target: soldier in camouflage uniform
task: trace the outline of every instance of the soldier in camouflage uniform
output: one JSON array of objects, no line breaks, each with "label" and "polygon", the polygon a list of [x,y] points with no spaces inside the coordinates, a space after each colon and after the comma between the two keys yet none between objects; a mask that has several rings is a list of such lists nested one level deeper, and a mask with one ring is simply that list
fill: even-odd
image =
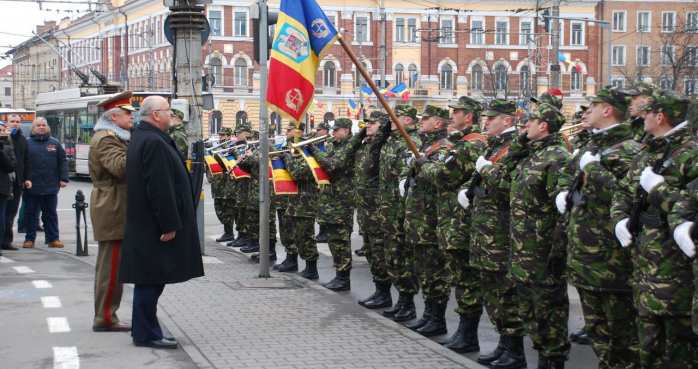
[{"label": "soldier in camouflage uniform", "polygon": [[535,111],[541,104],[549,104],[553,106],[559,110],[562,109],[562,102],[560,99],[548,92],[544,92],[538,97],[530,97],[530,101],[534,103],[531,110]]},{"label": "soldier in camouflage uniform", "polygon": [[[459,206],[458,197],[461,187],[465,186],[475,171],[475,162],[486,146],[486,139],[480,134],[481,130],[478,121],[482,108],[480,103],[464,95],[448,107],[453,108],[447,127],[448,139],[452,146],[445,158],[439,156],[423,164],[420,170],[420,177],[428,180],[438,190],[438,199],[437,203],[438,221],[437,232],[440,248],[445,251],[447,262],[445,266],[451,280],[455,285],[455,297],[458,303],[455,311],[461,317],[458,329],[452,336],[439,342],[446,347],[458,352],[479,351],[479,343],[477,337],[477,329],[483,309],[479,270],[470,267],[470,210]],[[446,327],[437,317],[433,317],[427,325],[416,331],[427,336],[445,333]]]},{"label": "soldier in camouflage uniform", "polygon": [[631,98],[631,103],[629,108],[630,118],[628,122],[631,126],[633,133],[633,139],[641,143],[647,138],[644,129],[644,121],[643,114],[645,113],[637,108],[641,105],[647,104],[654,91],[658,89],[657,86],[643,82],[639,82],[630,89],[624,92]]},{"label": "soldier in camouflage uniform", "polygon": [[[388,271],[399,294],[399,299],[394,306],[383,311],[383,315],[398,321],[406,321],[414,319],[416,315],[414,296],[420,291],[414,267],[414,258],[413,247],[406,242],[404,227],[405,214],[404,183],[407,179],[410,169],[406,164],[405,160],[409,153],[409,146],[399,131],[395,123],[389,122],[382,126],[377,136],[387,136],[387,140],[380,148],[378,201],[379,201],[379,218],[383,232]],[[399,123],[402,125],[416,147],[421,147],[421,140],[417,123],[417,109],[407,105],[396,105],[394,111]],[[381,140],[375,140],[372,144],[379,145]]]},{"label": "soldier in camouflage uniform", "polygon": [[567,328],[569,304],[566,282],[563,278],[566,240],[561,240],[558,222],[560,217],[555,208],[555,199],[558,178],[569,157],[569,153],[561,148],[559,130],[565,122],[564,116],[553,105],[543,103],[537,108],[529,121],[527,134],[519,136],[510,147],[508,157],[518,162],[510,184],[511,214],[511,255],[509,276],[516,284],[524,327],[539,352],[539,367],[547,361],[548,368],[556,369],[564,367],[570,347],[567,335]]},{"label": "soldier in camouflage uniform", "polygon": [[[653,137],[646,140],[643,148],[635,158],[625,178],[621,180],[614,193],[611,213],[616,235],[622,246],[627,247],[634,243],[634,271],[636,279],[636,306],[638,310],[638,327],[640,347],[640,359],[642,367],[656,367],[679,368],[696,367],[698,360],[698,336],[692,330],[690,318],[693,288],[692,260],[685,255],[677,245],[667,223],[667,215],[679,197],[681,191],[687,189],[687,184],[698,178],[698,145],[685,118],[689,103],[687,98],[673,91],[661,90],[655,91],[647,104],[638,106],[638,110],[645,111],[644,118],[645,131]],[[639,224],[631,224],[629,220],[635,201],[640,205]],[[656,173],[653,169],[656,164],[660,165]],[[634,236],[630,230],[638,230]]]},{"label": "soldier in camouflage uniform", "polygon": [[584,147],[591,137],[592,133],[591,131],[592,129],[588,123],[588,119],[585,119],[585,114],[588,109],[588,106],[584,105],[580,106],[580,110],[575,113],[572,120],[572,125],[576,125],[581,124],[580,128],[573,135],[569,140],[571,145],[575,151],[573,151],[573,157],[576,151]]},{"label": "soldier in camouflage uniform", "polygon": [[[315,238],[317,243],[327,243],[328,241],[326,231],[326,226],[323,224],[319,224],[319,231]],[[327,135],[332,127],[328,123],[322,122],[317,125],[315,133],[319,136]],[[325,145],[326,153],[331,147],[331,143],[325,141]]]},{"label": "soldier in camouflage uniform", "polygon": [[384,248],[384,231],[378,218],[379,208],[379,163],[381,148],[387,139],[387,135],[376,135],[380,123],[389,123],[389,115],[374,110],[366,120],[366,138],[355,154],[355,201],[357,209],[357,219],[364,238],[368,241],[365,253],[376,289],[372,295],[359,301],[360,305],[370,309],[384,308],[392,306],[392,298],[390,290],[392,285],[386,261],[386,254]]},{"label": "soldier in camouflage uniform", "polygon": [[[224,173],[212,174],[211,183],[211,187],[212,197],[214,201],[214,207],[217,217],[224,227],[224,234],[217,238],[215,242],[228,242],[234,240],[233,229],[234,220],[235,195],[233,191],[232,177],[228,176]],[[232,131],[230,128],[223,128],[218,132],[219,136],[219,143],[223,143],[231,139]]]},{"label": "soldier in camouflage uniform", "polygon": [[[627,368],[638,365],[636,314],[632,294],[632,263],[630,249],[620,247],[615,236],[610,214],[610,200],[613,196],[614,188],[621,179],[625,177],[633,160],[640,150],[640,144],[634,141],[630,125],[622,124],[630,101],[623,92],[612,86],[606,86],[590,99],[589,122],[595,131],[588,143],[577,152],[563,170],[558,182],[559,193],[556,198],[556,204],[561,214],[569,213],[567,257],[569,283],[577,288],[585,318],[585,331],[602,367],[615,368]],[[585,185],[574,192],[572,205],[565,202],[571,186],[577,176],[583,176]]]},{"label": "soldier in camouflage uniform", "polygon": [[515,284],[507,275],[510,245],[509,225],[510,221],[510,179],[509,172],[503,164],[511,142],[517,135],[515,123],[516,106],[514,102],[503,100],[494,100],[487,111],[482,114],[487,117],[484,123],[488,136],[488,148],[485,154],[477,159],[476,168],[482,179],[479,185],[469,184],[474,193],[469,197],[466,188],[459,195],[459,201],[464,208],[470,208],[472,199],[471,225],[472,229],[470,266],[479,270],[484,304],[495,330],[500,336],[497,348],[492,353],[480,355],[477,359],[478,363],[496,368],[509,368],[525,366],[526,362],[523,345],[524,328],[518,309],[518,296]]},{"label": "soldier in camouflage uniform", "polygon": [[171,120],[171,126],[165,131],[173,140],[177,148],[182,154],[186,160],[189,156],[189,145],[188,138],[186,133],[185,126],[182,121],[184,117],[183,113],[177,109],[172,109]]},{"label": "soldier in camouflage uniform", "polygon": [[[233,241],[228,243],[227,246],[236,247],[243,247],[249,244],[250,240],[249,229],[250,225],[247,218],[247,207],[250,178],[235,178],[232,180],[233,186],[233,192],[236,197],[234,212],[235,225],[238,230],[238,237]],[[248,135],[251,134],[251,126],[241,123],[236,126],[235,130],[236,140],[235,145],[242,145],[246,144]],[[238,160],[243,157],[237,157]]]},{"label": "soldier in camouflage uniform", "polygon": [[[410,157],[408,161],[413,173],[409,179],[406,201],[405,229],[407,242],[414,248],[415,268],[422,286],[425,308],[422,317],[416,322],[406,326],[416,331],[429,325],[429,333],[434,326],[442,334],[446,332],[445,324],[445,311],[450,295],[449,275],[445,267],[446,263],[445,251],[439,244],[439,236],[437,229],[439,222],[437,206],[439,199],[438,189],[420,169],[425,163],[433,161],[444,161],[448,155],[452,145],[447,139],[446,125],[449,121],[449,110],[427,104],[419,123],[422,140],[419,158]],[[400,186],[406,185],[401,181]]]},{"label": "soldier in camouflage uniform", "polygon": [[351,244],[350,238],[353,227],[353,199],[354,155],[365,135],[365,129],[356,136],[351,135],[352,121],[345,118],[340,118],[335,122],[333,134],[333,149],[325,153],[312,144],[308,147],[325,173],[329,176],[330,184],[321,188],[318,202],[317,215],[319,223],[327,225],[327,230],[329,247],[333,257],[333,263],[336,268],[336,274],[335,278],[322,286],[334,291],[344,291],[350,289],[350,273],[352,265]]}]

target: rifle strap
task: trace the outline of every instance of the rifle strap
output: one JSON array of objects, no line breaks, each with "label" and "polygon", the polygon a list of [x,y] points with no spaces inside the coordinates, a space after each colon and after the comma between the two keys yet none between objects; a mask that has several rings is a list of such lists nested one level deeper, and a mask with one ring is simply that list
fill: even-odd
[{"label": "rifle strap", "polygon": [[487,144],[485,137],[480,134],[476,133],[471,133],[469,134],[464,136],[461,140],[462,141],[471,141],[475,140],[483,142],[485,144]]}]

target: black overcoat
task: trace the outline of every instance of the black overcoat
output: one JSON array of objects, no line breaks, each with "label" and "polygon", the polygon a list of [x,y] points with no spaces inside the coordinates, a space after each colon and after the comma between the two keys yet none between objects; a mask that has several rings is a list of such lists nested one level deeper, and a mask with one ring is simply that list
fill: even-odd
[{"label": "black overcoat", "polygon": [[[149,123],[141,121],[128,146],[126,164],[127,194],[127,217],[119,273],[119,281],[123,283],[148,284],[169,284],[182,282],[204,275],[194,204],[194,196],[190,177],[182,157],[177,150],[173,141],[166,133]],[[176,230],[176,237],[168,242],[160,242],[160,235]]]}]

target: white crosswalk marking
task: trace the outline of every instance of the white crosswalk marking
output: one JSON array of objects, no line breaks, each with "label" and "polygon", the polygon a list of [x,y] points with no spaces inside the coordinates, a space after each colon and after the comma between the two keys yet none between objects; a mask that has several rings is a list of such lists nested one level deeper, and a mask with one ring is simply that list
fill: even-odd
[{"label": "white crosswalk marking", "polygon": [[32,285],[33,284],[35,288],[42,289],[51,288],[53,287],[51,283],[45,280],[35,280],[37,281],[32,281]]},{"label": "white crosswalk marking", "polygon": [[80,362],[77,347],[53,347],[54,355],[54,369],[80,369]]},{"label": "white crosswalk marking", "polygon": [[28,273],[34,273],[34,271],[30,268],[26,266],[19,266],[17,267],[12,267],[19,273],[25,274]]},{"label": "white crosswalk marking", "polygon": [[61,308],[62,306],[60,299],[58,296],[45,296],[41,298],[44,308]]},{"label": "white crosswalk marking", "polygon": [[50,333],[59,333],[70,332],[71,330],[66,317],[48,317],[47,320]]},{"label": "white crosswalk marking", "polygon": [[0,256],[0,263],[13,263],[14,261],[6,257],[2,256],[1,258]]}]

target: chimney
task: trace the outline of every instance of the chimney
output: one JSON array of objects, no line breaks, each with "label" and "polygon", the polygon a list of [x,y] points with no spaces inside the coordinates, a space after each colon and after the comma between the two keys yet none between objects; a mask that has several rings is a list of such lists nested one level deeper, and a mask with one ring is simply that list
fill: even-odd
[{"label": "chimney", "polygon": [[41,35],[52,28],[56,26],[56,22],[54,21],[45,21],[43,25],[37,25],[36,32],[39,35]]}]

